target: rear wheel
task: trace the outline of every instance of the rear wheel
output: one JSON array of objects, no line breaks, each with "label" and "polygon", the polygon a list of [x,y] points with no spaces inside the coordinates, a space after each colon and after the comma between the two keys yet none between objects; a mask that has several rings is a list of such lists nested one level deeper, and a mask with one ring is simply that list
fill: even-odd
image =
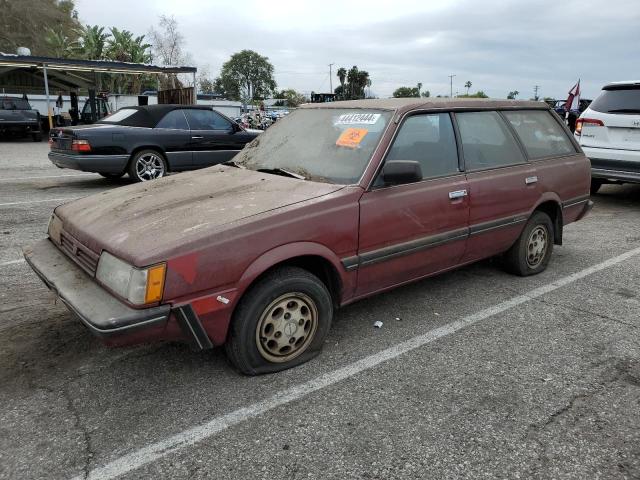
[{"label": "rear wheel", "polygon": [[158,152],[154,150],[143,150],[134,154],[134,155],[130,162],[128,170],[129,176],[134,180],[140,182],[148,181],[163,177],[167,172],[167,166],[163,156]]},{"label": "rear wheel", "polygon": [[37,133],[32,133],[32,138],[34,142],[41,142],[43,138],[42,133],[40,132],[35,132]]},{"label": "rear wheel", "polygon": [[303,269],[295,267],[283,267],[275,270],[260,280],[247,292],[236,308],[225,347],[228,359],[242,374],[253,375],[281,371],[304,363],[317,355],[320,351],[330,327],[333,315],[333,304],[331,296],[323,282],[314,275]]},{"label": "rear wheel", "polygon": [[525,276],[537,274],[545,270],[550,260],[552,254],[554,242],[554,229],[553,224],[549,216],[545,213],[537,210],[528,221],[523,231],[517,241],[506,253],[504,257],[505,268],[510,272],[521,276]]},{"label": "rear wheel", "polygon": [[595,195],[599,190],[604,183],[603,180],[599,179],[593,179],[591,180],[591,184],[590,191],[591,195]]}]

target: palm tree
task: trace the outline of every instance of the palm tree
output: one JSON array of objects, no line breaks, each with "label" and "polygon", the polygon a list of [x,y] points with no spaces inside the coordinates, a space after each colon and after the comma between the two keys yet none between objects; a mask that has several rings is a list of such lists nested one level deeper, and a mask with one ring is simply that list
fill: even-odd
[{"label": "palm tree", "polygon": [[97,25],[92,26],[87,24],[82,30],[81,35],[81,42],[82,46],[81,51],[84,58],[91,60],[100,60],[104,58],[106,44],[111,35],[108,33],[104,33],[105,28]]},{"label": "palm tree", "polygon": [[420,97],[421,93],[422,84],[423,83],[419,82],[417,84],[418,97]]},{"label": "palm tree", "polygon": [[48,28],[45,34],[45,42],[52,56],[63,58],[68,58],[74,55],[78,47],[78,41],[68,37],[60,29],[56,30]]},{"label": "palm tree", "polygon": [[[144,43],[144,35],[136,37],[134,37],[132,32],[125,30],[120,30],[115,27],[111,29],[111,38],[107,44],[106,55],[108,59],[121,62],[142,63],[147,63],[151,61],[150,44]],[[138,76],[132,76],[115,75],[112,79],[112,89],[121,93],[126,83],[131,82],[131,90],[137,93],[142,82],[142,78]]]},{"label": "palm tree", "polygon": [[472,86],[472,82],[471,81],[467,81],[464,85],[467,90],[467,95],[469,95],[469,91]]},{"label": "palm tree", "polygon": [[342,87],[342,93],[344,96],[344,91],[345,81],[347,73],[346,68],[342,67],[337,70],[337,75],[339,79],[341,87]]}]

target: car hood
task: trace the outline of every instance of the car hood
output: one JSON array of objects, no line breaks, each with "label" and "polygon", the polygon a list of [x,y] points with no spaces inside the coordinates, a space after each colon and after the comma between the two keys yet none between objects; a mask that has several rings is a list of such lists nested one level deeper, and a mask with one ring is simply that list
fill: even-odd
[{"label": "car hood", "polygon": [[250,217],[261,215],[292,204],[311,200],[340,190],[344,186],[301,180],[226,166],[216,166],[205,169],[114,189],[74,201],[56,208],[55,213],[62,220],[64,230],[96,253],[106,250],[140,267],[161,260],[171,252],[187,252],[198,242],[225,231]]}]

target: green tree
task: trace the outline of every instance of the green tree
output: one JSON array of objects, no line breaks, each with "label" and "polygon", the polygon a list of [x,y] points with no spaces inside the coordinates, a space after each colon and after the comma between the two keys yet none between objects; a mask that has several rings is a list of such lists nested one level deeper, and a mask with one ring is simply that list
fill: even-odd
[{"label": "green tree", "polygon": [[[127,30],[121,30],[114,27],[110,29],[111,35],[106,45],[106,58],[113,61],[137,63],[148,63],[151,61],[150,44],[144,42],[144,35],[136,36],[131,32]],[[106,78],[110,80],[111,92],[123,93],[132,92],[138,94],[145,79],[142,75],[129,75],[115,74]]]},{"label": "green tree", "polygon": [[341,84],[334,91],[337,97],[342,100],[359,99],[365,98],[366,95],[365,88],[371,85],[371,80],[369,76],[369,73],[363,70],[359,70],[357,66],[353,66],[349,71],[342,67],[338,69],[337,73]]},{"label": "green tree", "polygon": [[403,98],[420,97],[419,89],[416,87],[400,87],[393,92],[393,98]]},{"label": "green tree", "polygon": [[519,91],[515,90],[508,93],[507,99],[516,99],[517,95],[519,95]]},{"label": "green tree", "polygon": [[487,96],[484,91],[476,91],[478,92],[472,94],[468,94],[458,95],[457,98],[488,98],[488,94]]},{"label": "green tree", "polygon": [[80,53],[83,58],[91,60],[101,60],[105,58],[106,48],[107,42],[111,36],[111,34],[105,32],[105,28],[97,25],[87,25],[81,29],[80,48]]},{"label": "green tree", "polygon": [[220,81],[228,98],[235,100],[247,99],[252,100],[263,99],[269,96],[276,88],[276,83],[274,77],[274,68],[267,58],[251,50],[244,50],[234,54],[228,61],[223,64],[220,76]]},{"label": "green tree", "polygon": [[429,98],[430,96],[430,91],[426,90],[427,91],[422,92],[421,96],[424,98]]},{"label": "green tree", "polygon": [[274,98],[283,100],[282,104],[291,107],[296,107],[299,105],[308,101],[307,97],[293,89],[284,89],[274,95]]},{"label": "green tree", "polygon": [[55,51],[51,47],[60,49],[60,44],[51,37],[47,42],[48,29],[52,29],[63,38],[67,38],[74,43],[79,38],[80,25],[73,0],[0,0],[0,51],[8,53],[15,53],[17,47],[29,47],[33,55],[55,56]]},{"label": "green tree", "polygon": [[467,81],[464,85],[464,86],[467,90],[467,95],[469,95],[469,91],[472,86],[472,82],[471,81]]},{"label": "green tree", "polygon": [[74,37],[69,37],[62,28],[53,29],[48,27],[45,34],[45,42],[47,49],[49,55],[60,58],[68,58],[73,57],[78,50],[80,45],[75,36],[77,34],[73,32]]}]

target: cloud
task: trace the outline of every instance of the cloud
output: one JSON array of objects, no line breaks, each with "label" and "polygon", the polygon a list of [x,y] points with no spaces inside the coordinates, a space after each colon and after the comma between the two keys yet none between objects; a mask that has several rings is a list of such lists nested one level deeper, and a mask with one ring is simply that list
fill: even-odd
[{"label": "cloud", "polygon": [[[84,22],[127,28],[141,34],[149,30],[149,23],[162,14],[176,15],[187,41],[187,49],[198,65],[208,65],[214,76],[231,54],[245,48],[253,49],[270,58],[275,67],[279,87],[292,87],[305,92],[329,90],[328,63],[335,63],[333,85],[337,84],[335,68],[356,66],[369,72],[373,83],[372,90],[381,96],[388,96],[399,86],[421,84],[434,94],[449,94],[449,74],[455,74],[454,91],[464,91],[464,82],[473,81],[472,90],[480,89],[492,96],[503,97],[511,90],[518,90],[525,96],[533,96],[533,85],[539,85],[541,96],[563,97],[579,76],[586,96],[594,97],[603,83],[637,77],[637,46],[640,42],[640,4],[635,0],[604,1],[600,0],[477,1],[341,2],[330,0],[319,2],[213,2],[182,0],[178,9],[171,0],[129,2],[113,0],[111,9],[100,9],[96,1],[82,0],[76,3],[81,18]],[[122,15],[121,5],[128,9],[127,15]]]}]

